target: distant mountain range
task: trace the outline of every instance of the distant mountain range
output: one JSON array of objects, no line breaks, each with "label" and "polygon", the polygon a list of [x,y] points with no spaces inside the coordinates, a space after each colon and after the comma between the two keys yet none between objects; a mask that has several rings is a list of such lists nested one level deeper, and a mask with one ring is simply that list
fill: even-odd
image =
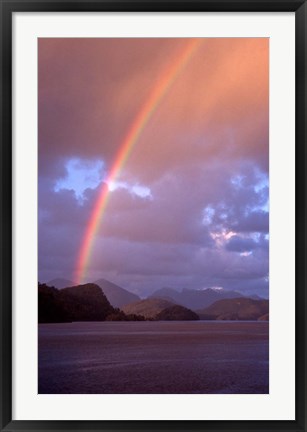
[{"label": "distant mountain range", "polygon": [[172,288],[163,288],[156,291],[148,298],[142,300],[136,295],[105,279],[100,279],[94,283],[73,286],[73,282],[67,279],[52,279],[48,284],[39,284],[38,294],[39,298],[39,322],[50,322],[118,320],[190,320],[197,319],[222,320],[269,320],[269,302],[256,295],[247,297],[238,292],[211,288],[200,290],[194,290],[184,289],[180,292]]},{"label": "distant mountain range", "polygon": [[107,297],[112,306],[119,308],[127,304],[141,300],[140,297],[128,291],[109,281],[105,279],[100,279],[95,282],[102,290]]},{"label": "distant mountain range", "polygon": [[207,308],[196,311],[201,319],[212,320],[269,320],[269,300],[255,300],[250,298],[246,298],[240,297],[241,298],[226,299],[220,300],[214,303]]},{"label": "distant mountain range", "polygon": [[163,298],[176,304],[181,305],[190,309],[195,310],[208,307],[216,301],[221,299],[228,298],[234,298],[243,297],[243,295],[238,292],[234,291],[222,290],[217,290],[210,288],[202,290],[183,289],[181,292],[171,288],[163,288],[154,292],[149,298]]},{"label": "distant mountain range", "polygon": [[[119,308],[124,305],[130,303],[140,300],[140,297],[107,280],[102,278],[94,282],[93,283],[99,286],[107,297],[109,301],[113,307]],[[59,289],[70,287],[76,285],[72,281],[62,278],[57,278],[49,281],[46,285]]]}]

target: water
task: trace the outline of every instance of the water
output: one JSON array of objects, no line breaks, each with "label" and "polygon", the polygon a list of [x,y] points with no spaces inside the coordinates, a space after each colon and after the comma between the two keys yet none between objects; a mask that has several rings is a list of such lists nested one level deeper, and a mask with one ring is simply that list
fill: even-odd
[{"label": "water", "polygon": [[269,324],[265,322],[214,322],[199,321],[163,322],[85,322],[58,324],[39,324],[38,366],[39,393],[67,393],[71,394],[88,393],[140,394],[153,393],[187,393],[269,393]]}]

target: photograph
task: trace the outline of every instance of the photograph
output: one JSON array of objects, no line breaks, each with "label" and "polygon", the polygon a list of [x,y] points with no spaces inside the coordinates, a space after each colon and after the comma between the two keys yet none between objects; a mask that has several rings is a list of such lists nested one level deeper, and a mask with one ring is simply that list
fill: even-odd
[{"label": "photograph", "polygon": [[1,349],[0,432],[130,431],[159,432],[277,432],[307,432],[306,393],[306,165],[306,46],[307,0],[234,1],[204,0],[187,2],[50,0],[0,0],[2,105],[1,112],[0,160],[1,172],[0,343]]},{"label": "photograph", "polygon": [[266,37],[98,37],[38,37],[37,42],[38,92],[38,182],[38,273],[37,277],[38,317],[38,394],[270,394],[269,353],[269,149],[269,80],[270,38]]}]

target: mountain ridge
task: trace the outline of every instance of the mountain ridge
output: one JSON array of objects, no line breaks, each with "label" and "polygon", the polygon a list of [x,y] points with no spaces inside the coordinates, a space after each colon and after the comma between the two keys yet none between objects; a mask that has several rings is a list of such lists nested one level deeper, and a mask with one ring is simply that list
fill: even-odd
[{"label": "mountain ridge", "polygon": [[115,307],[120,308],[125,305],[140,300],[140,297],[106,279],[102,278],[94,282],[95,284],[99,286],[107,297],[112,306]]},{"label": "mountain ridge", "polygon": [[126,305],[120,309],[126,314],[130,313],[139,314],[143,316],[148,319],[154,319],[158,313],[162,312],[165,309],[174,305],[174,304],[164,299],[156,298],[150,299],[145,299]]},{"label": "mountain ridge", "polygon": [[217,301],[205,309],[196,310],[201,319],[206,320],[269,320],[269,301],[264,299],[262,300],[255,300],[250,298],[240,297],[241,298],[223,299]]},{"label": "mountain ridge", "polygon": [[66,322],[81,321],[104,321],[108,320],[127,321],[133,320],[135,321],[144,320],[144,317],[138,316],[134,314],[126,314],[119,309],[112,306],[106,296],[98,285],[91,283],[59,289],[38,283],[38,323],[45,323]]},{"label": "mountain ridge", "polygon": [[172,288],[165,287],[158,290],[152,294],[147,298],[165,298],[174,303],[195,311],[195,310],[207,307],[214,303],[216,301],[224,298],[228,298],[243,297],[243,295],[235,291],[221,290],[215,290],[211,288],[207,288],[203,290],[197,290],[183,289],[182,291],[178,291]]}]

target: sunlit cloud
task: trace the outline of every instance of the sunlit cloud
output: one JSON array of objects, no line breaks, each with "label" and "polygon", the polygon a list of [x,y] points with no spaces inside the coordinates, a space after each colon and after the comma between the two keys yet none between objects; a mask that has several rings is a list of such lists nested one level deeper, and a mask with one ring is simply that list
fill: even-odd
[{"label": "sunlit cloud", "polygon": [[241,252],[240,255],[241,256],[247,257],[251,255],[252,253],[252,251],[244,251],[246,252]]},{"label": "sunlit cloud", "polygon": [[220,232],[211,232],[210,234],[215,243],[218,247],[220,247],[224,246],[225,243],[234,236],[236,235],[236,233],[232,231],[226,231],[224,230]]},{"label": "sunlit cloud", "polygon": [[123,189],[128,191],[130,194],[135,195],[141,198],[145,198],[152,199],[152,193],[149,187],[143,185],[135,184],[132,185],[127,182],[121,181],[111,181],[113,182],[108,182],[108,187],[110,192],[113,192],[119,189]]}]

